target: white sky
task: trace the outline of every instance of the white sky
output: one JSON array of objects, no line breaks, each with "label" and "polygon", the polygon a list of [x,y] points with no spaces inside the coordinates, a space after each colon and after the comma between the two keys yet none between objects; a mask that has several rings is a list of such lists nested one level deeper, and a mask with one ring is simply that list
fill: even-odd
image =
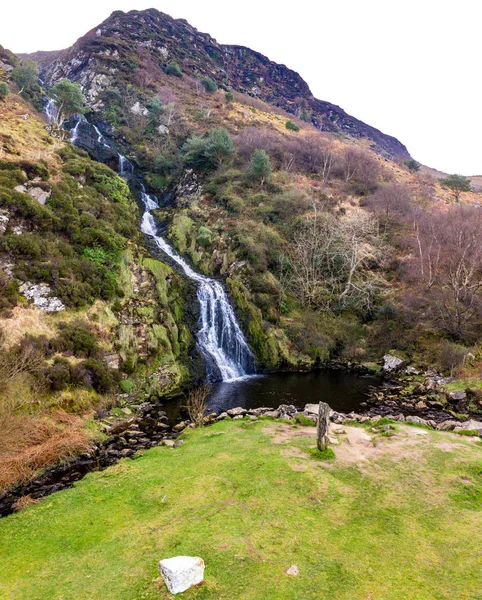
[{"label": "white sky", "polygon": [[244,0],[237,2],[214,0],[85,0],[73,3],[68,0],[26,0],[19,2],[4,0],[0,18],[0,44],[18,53],[65,48],[102,21],[114,10],[156,8],[176,18],[184,18],[201,31],[209,33],[221,43],[245,45],[299,72],[309,85],[315,97],[338,104],[350,114],[402,141],[414,158],[427,165],[444,171],[469,175],[482,174],[482,137],[480,65],[481,54],[482,2],[477,0],[297,0],[284,4],[282,0]]}]

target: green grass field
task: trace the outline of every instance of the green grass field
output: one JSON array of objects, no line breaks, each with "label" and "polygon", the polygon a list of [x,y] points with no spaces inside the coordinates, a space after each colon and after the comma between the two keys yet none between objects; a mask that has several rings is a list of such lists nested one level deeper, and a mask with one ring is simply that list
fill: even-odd
[{"label": "green grass field", "polygon": [[[372,600],[413,599],[482,600],[482,447],[471,439],[399,425],[394,437],[383,437],[361,428],[349,427],[349,436],[339,435],[340,445],[334,447],[336,458],[320,462],[310,450],[314,443],[315,429],[263,421],[250,424],[238,421],[219,423],[209,428],[189,431],[183,436],[187,443],[176,449],[161,447],[150,450],[134,461],[126,460],[101,473],[92,473],[70,490],[57,493],[0,522],[0,598],[12,600],[164,600],[171,598],[156,568],[160,559],[183,554],[201,556],[206,562],[205,583],[176,597],[224,600],[302,600],[315,599]],[[299,575],[295,577],[284,574],[291,565],[298,565]]]}]

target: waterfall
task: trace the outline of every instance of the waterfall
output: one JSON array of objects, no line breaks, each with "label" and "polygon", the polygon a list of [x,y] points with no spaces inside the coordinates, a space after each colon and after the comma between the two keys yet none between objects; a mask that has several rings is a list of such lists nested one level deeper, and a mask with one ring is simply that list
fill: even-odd
[{"label": "waterfall", "polygon": [[98,128],[98,127],[93,124],[91,124],[91,125],[98,136],[97,142],[107,148],[111,149],[111,146],[106,142],[105,138]]},{"label": "waterfall", "polygon": [[134,168],[132,164],[126,157],[119,153],[118,154],[119,160],[119,164],[118,171],[120,176],[124,177],[129,176],[134,174]]},{"label": "waterfall", "polygon": [[50,98],[45,106],[43,110],[47,116],[48,120],[51,121],[55,120],[57,116],[57,108],[54,100]]},{"label": "waterfall", "polygon": [[70,140],[72,144],[75,144],[78,138],[79,133],[78,132],[80,126],[82,122],[87,122],[85,116],[80,114],[81,115],[77,115],[76,119],[76,123],[74,127],[70,132],[71,134],[71,138]]},{"label": "waterfall", "polygon": [[244,377],[255,372],[255,359],[246,341],[237,321],[234,311],[221,284],[217,281],[199,274],[194,271],[173,249],[158,233],[154,218],[150,211],[159,207],[155,197],[146,194],[143,189],[141,196],[145,209],[142,219],[141,230],[155,241],[156,245],[180,267],[187,277],[196,282],[197,286],[197,296],[200,307],[200,319],[197,339],[200,350],[206,360],[209,380],[231,381]]},{"label": "waterfall", "polygon": [[[246,341],[237,321],[236,316],[222,285],[217,281],[199,274],[192,269],[158,233],[156,224],[151,211],[159,207],[158,201],[154,196],[147,194],[143,185],[141,185],[141,198],[145,208],[142,218],[141,231],[152,238],[161,251],[171,258],[182,270],[187,277],[197,284],[197,297],[200,307],[199,329],[197,336],[198,347],[206,361],[208,379],[212,381],[220,380],[226,382],[233,381],[256,372],[256,363],[255,358]],[[126,157],[118,152],[119,162],[118,172],[122,176],[134,175],[134,167]],[[71,132],[74,145],[78,138],[78,129],[82,122],[89,123],[82,114],[78,115],[76,123]],[[103,135],[95,125],[89,124],[97,134],[97,142],[105,147],[112,149]],[[50,99],[44,110],[50,121],[56,113],[54,101]]]}]

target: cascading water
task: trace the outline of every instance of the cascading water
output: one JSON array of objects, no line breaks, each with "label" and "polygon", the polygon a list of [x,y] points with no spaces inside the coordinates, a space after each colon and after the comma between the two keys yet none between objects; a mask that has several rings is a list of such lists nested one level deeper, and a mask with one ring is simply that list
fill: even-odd
[{"label": "cascading water", "polygon": [[132,164],[126,157],[119,153],[118,152],[119,162],[118,171],[120,176],[122,177],[129,176],[134,174],[134,168]]},{"label": "cascading water", "polygon": [[105,138],[98,128],[98,127],[92,124],[91,124],[95,132],[97,133],[98,137],[97,142],[107,148],[111,149],[110,145],[106,142]]},{"label": "cascading water", "polygon": [[[240,328],[233,309],[221,284],[215,280],[196,273],[158,233],[154,218],[150,212],[159,207],[157,199],[147,194],[142,186],[141,198],[145,208],[140,229],[153,239],[157,246],[181,268],[185,275],[197,284],[197,296],[200,308],[199,330],[197,336],[198,346],[206,361],[208,380],[220,380],[225,382],[234,381],[256,372],[256,362]],[[119,175],[128,177],[134,175],[134,166],[119,152]],[[78,138],[78,130],[82,122],[87,122],[83,115],[79,115],[72,131],[71,143],[75,143]],[[49,120],[55,119],[56,108],[53,100],[49,100],[44,110]],[[112,149],[103,135],[95,125],[91,124],[98,137],[97,142],[105,147]]]},{"label": "cascading water", "polygon": [[43,110],[47,116],[48,120],[51,121],[55,120],[57,116],[57,108],[54,100],[52,99],[48,99],[48,101]]},{"label": "cascading water", "polygon": [[78,115],[76,121],[74,128],[70,131],[71,135],[71,139],[70,140],[72,144],[76,144],[79,134],[79,130],[81,123],[86,122],[87,122],[86,118],[82,115]]},{"label": "cascading water", "polygon": [[200,306],[200,328],[197,335],[199,347],[207,363],[208,379],[214,380],[231,381],[244,377],[255,372],[255,360],[240,328],[232,307],[222,286],[219,282],[196,273],[173,249],[158,233],[154,218],[150,211],[159,207],[156,199],[142,191],[141,196],[145,209],[142,219],[141,230],[155,241],[156,245],[176,263],[190,279],[197,283],[197,296]]}]

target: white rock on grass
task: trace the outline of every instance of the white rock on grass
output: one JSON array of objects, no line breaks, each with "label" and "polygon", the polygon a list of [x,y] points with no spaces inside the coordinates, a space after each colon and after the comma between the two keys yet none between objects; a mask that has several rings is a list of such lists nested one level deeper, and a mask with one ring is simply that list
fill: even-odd
[{"label": "white rock on grass", "polygon": [[138,101],[130,108],[130,112],[137,116],[146,116],[148,113],[148,109],[145,107],[141,105],[139,101]]},{"label": "white rock on grass", "polygon": [[383,358],[384,363],[383,366],[383,371],[387,373],[393,372],[398,370],[405,366],[405,361],[395,356],[389,354],[385,354]]},{"label": "white rock on grass", "polygon": [[35,306],[42,310],[49,312],[58,312],[64,310],[65,306],[58,297],[50,296],[51,290],[49,285],[44,283],[36,284],[30,282],[26,282],[20,286],[19,290],[27,299],[32,300]]},{"label": "white rock on grass", "polygon": [[182,556],[178,556],[172,558],[161,560],[158,566],[160,572],[170,593],[175,594],[183,592],[193,586],[202,582],[204,578],[204,573],[205,565],[203,559],[199,557]]},{"label": "white rock on grass", "polygon": [[0,234],[4,234],[7,228],[8,223],[10,218],[9,212],[1,209],[0,210]]}]

